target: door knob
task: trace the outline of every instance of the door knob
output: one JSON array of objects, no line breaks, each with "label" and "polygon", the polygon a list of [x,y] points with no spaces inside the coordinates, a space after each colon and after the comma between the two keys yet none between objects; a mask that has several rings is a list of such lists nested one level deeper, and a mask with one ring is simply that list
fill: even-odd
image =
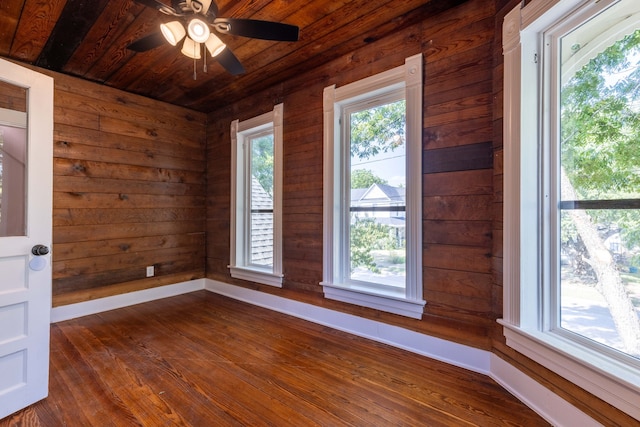
[{"label": "door knob", "polygon": [[47,246],[38,244],[33,247],[31,251],[33,255],[37,256],[41,256],[46,255],[49,253],[49,249]]}]

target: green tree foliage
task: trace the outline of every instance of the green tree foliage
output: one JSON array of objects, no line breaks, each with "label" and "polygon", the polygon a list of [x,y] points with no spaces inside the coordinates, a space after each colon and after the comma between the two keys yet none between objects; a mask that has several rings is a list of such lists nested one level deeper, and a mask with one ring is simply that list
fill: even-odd
[{"label": "green tree foliage", "polygon": [[374,273],[381,273],[375,261],[372,254],[372,250],[385,249],[393,246],[394,243],[389,234],[389,227],[385,225],[376,223],[374,219],[368,218],[356,220],[351,226],[350,241],[351,270],[361,265]]},{"label": "green tree foliage", "polygon": [[260,183],[266,192],[271,196],[273,196],[273,178],[274,156],[274,145],[273,134],[267,135],[252,139],[251,144],[251,173]]},{"label": "green tree foliage", "polygon": [[369,188],[373,184],[387,184],[388,182],[374,174],[371,170],[365,169],[358,169],[351,172],[351,189]]},{"label": "green tree foliage", "polygon": [[[640,30],[636,30],[592,59],[571,78],[562,88],[561,98],[562,106],[561,146],[562,164],[578,196],[583,199],[640,199]],[[640,244],[640,210],[601,210],[590,212],[596,222],[618,226],[628,248]]]},{"label": "green tree foliage", "polygon": [[[593,59],[574,76],[562,89],[562,149],[563,161],[572,165],[570,176],[578,193],[584,197],[600,197],[610,192],[638,192],[640,181],[637,168],[640,163],[640,152],[637,141],[640,134],[640,118],[638,110],[640,98],[640,77],[639,60],[640,30],[615,44]],[[607,85],[607,76],[624,73],[633,70],[624,78]],[[633,57],[635,64],[630,63]]]},{"label": "green tree foliage", "polygon": [[351,156],[363,159],[367,159],[381,153],[392,151],[397,147],[405,144],[405,101],[403,100],[367,109],[351,114]]}]

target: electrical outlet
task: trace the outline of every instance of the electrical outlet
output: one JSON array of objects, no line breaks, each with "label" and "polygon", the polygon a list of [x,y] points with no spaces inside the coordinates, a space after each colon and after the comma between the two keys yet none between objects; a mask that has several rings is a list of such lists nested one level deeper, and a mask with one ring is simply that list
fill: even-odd
[{"label": "electrical outlet", "polygon": [[146,269],[146,277],[153,277],[155,273],[154,272],[154,266],[147,266]]}]

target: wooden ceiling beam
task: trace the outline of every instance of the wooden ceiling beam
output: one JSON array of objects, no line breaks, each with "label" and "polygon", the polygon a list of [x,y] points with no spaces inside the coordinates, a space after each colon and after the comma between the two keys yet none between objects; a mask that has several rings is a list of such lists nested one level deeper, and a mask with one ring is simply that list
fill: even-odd
[{"label": "wooden ceiling beam", "polygon": [[104,9],[110,0],[97,0],[90,2],[83,0],[68,0],[59,17],[49,35],[46,42],[35,63],[36,66],[56,71],[60,71],[81,43]]},{"label": "wooden ceiling beam", "polygon": [[62,0],[47,1],[27,0],[24,5],[17,28],[15,32],[11,43],[10,58],[31,64],[38,58],[64,8],[66,1]]},{"label": "wooden ceiling beam", "polygon": [[127,29],[132,24],[135,19],[143,10],[143,6],[129,0],[111,0],[109,6],[104,9],[84,38],[82,44],[78,47],[62,69],[63,72],[79,76],[84,76],[95,63],[104,53],[106,49],[114,43]]},{"label": "wooden ceiling beam", "polygon": [[0,55],[5,56],[9,54],[14,36],[17,29],[20,16],[25,4],[25,0],[3,0],[0,4]]}]

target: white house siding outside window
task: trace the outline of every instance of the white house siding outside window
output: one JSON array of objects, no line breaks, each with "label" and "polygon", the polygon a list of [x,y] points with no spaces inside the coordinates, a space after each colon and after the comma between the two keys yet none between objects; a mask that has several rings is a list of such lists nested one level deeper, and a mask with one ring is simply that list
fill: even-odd
[{"label": "white house siding outside window", "polygon": [[341,87],[329,86],[324,90],[324,234],[323,285],[325,297],[416,318],[421,318],[425,302],[422,298],[421,198],[422,120],[422,55],[406,58],[405,65]]},{"label": "white house siding outside window", "polygon": [[505,59],[504,140],[505,169],[504,218],[504,317],[501,321],[508,345],[588,391],[640,420],[640,278],[638,271],[640,255],[640,3],[636,0],[534,0],[523,8],[519,6],[506,16],[503,31],[503,46]]},{"label": "white house siding outside window", "polygon": [[281,287],[283,278],[282,270],[281,213],[282,187],[282,126],[283,104],[277,104],[272,111],[244,121],[234,120],[231,125],[232,152],[231,201],[231,239],[230,270],[232,277],[275,286]]}]

